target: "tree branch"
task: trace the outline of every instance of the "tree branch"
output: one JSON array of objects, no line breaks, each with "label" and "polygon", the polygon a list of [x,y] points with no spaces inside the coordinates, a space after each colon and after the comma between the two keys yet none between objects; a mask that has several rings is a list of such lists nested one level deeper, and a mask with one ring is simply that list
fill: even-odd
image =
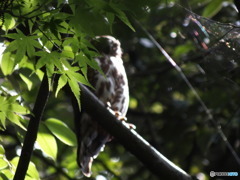
[{"label": "tree branch", "polygon": [[[116,119],[116,117],[107,110],[103,104],[103,103],[98,100],[87,88],[80,84],[81,92],[81,104],[85,111],[89,114],[95,119],[98,119],[98,123],[104,128],[112,135],[129,151],[134,155],[150,170],[157,176],[162,179],[177,180],[188,180],[192,179],[191,176],[175,165],[154,148],[135,131],[133,129],[129,129],[124,123]],[[75,115],[80,113],[79,111],[75,112]],[[72,104],[76,107],[76,103]],[[75,110],[78,108],[74,108],[74,112]]]},{"label": "tree branch", "polygon": [[49,90],[48,79],[46,73],[45,73],[37,96],[35,104],[33,110],[33,114],[30,119],[24,141],[22,149],[21,154],[13,180],[24,180],[28,167],[31,157],[33,150],[34,144],[36,140],[39,124],[42,118],[43,113],[48,99],[50,93]]}]

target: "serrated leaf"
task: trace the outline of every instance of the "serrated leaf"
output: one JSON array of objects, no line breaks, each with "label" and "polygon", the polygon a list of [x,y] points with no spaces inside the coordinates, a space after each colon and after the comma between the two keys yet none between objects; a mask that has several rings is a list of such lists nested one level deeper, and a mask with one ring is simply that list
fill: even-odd
[{"label": "serrated leaf", "polygon": [[60,60],[61,54],[56,51],[52,51],[51,53],[43,52],[34,53],[36,54],[34,55],[41,56],[36,65],[36,69],[39,69],[45,65],[46,65],[48,78],[51,78],[53,73],[54,73],[55,66],[61,71],[65,70],[64,69],[62,64]]},{"label": "serrated leaf", "polygon": [[135,30],[133,26],[132,25],[124,12],[120,9],[119,9],[117,5],[112,3],[112,4],[109,5],[112,9],[116,16],[124,23],[131,29],[135,32]]},{"label": "serrated leaf", "polygon": [[68,45],[67,45],[63,47],[62,56],[62,57],[66,57],[72,59],[74,59],[74,55],[72,47]]},{"label": "serrated leaf", "polygon": [[91,68],[95,69],[101,73],[102,74],[104,74],[102,70],[96,61],[88,58],[83,52],[80,52],[76,57],[76,61],[77,61],[80,67],[82,67],[82,65],[84,66],[86,64],[90,66]]},{"label": "serrated leaf", "polygon": [[20,117],[13,112],[9,111],[7,111],[6,114],[6,116],[10,121],[18,126],[24,130],[26,130],[26,129],[22,124],[20,120]]},{"label": "serrated leaf", "polygon": [[27,54],[30,58],[34,55],[35,51],[34,47],[39,48],[41,48],[41,46],[37,39],[39,37],[37,36],[25,36],[21,31],[17,29],[17,34],[15,33],[6,35],[4,36],[13,39],[15,40],[13,41],[9,44],[5,50],[5,54],[7,52],[12,52],[16,50],[15,62],[17,63],[21,61],[24,56],[25,55]]},{"label": "serrated leaf", "polygon": [[32,89],[33,83],[31,80],[22,74],[20,73],[19,75],[23,81],[24,81],[27,86],[29,91]]},{"label": "serrated leaf", "polygon": [[56,141],[54,137],[42,123],[41,123],[39,127],[39,129],[37,137],[37,142],[41,149],[44,153],[55,161],[57,156],[57,145]]},{"label": "serrated leaf", "polygon": [[2,28],[4,31],[8,31],[8,30],[13,28],[14,27],[16,23],[14,19],[10,14],[6,13],[4,15],[4,23],[2,27]]},{"label": "serrated leaf", "polygon": [[78,82],[93,88],[89,82],[85,79],[85,77],[78,72],[76,72],[69,70],[70,71],[66,71],[66,73],[71,80],[76,80]]},{"label": "serrated leaf", "polygon": [[20,104],[15,103],[10,106],[12,106],[12,110],[16,113],[18,113],[24,115],[28,114],[31,112],[25,107],[20,105]]},{"label": "serrated leaf", "polygon": [[50,118],[46,120],[45,123],[49,130],[61,141],[65,144],[71,146],[76,146],[77,144],[76,136],[75,135],[71,129],[70,131],[70,129],[66,124],[59,120],[54,118]]},{"label": "serrated leaf", "polygon": [[64,75],[61,75],[58,81],[58,85],[56,91],[55,96],[56,98],[58,94],[61,89],[66,85],[67,81],[67,76],[63,74]]},{"label": "serrated leaf", "polygon": [[203,14],[202,12],[202,16],[209,18],[213,17],[215,15],[221,10],[222,4],[223,1],[221,0],[212,0],[204,9]]},{"label": "serrated leaf", "polygon": [[77,81],[73,79],[72,80],[68,79],[68,83],[70,87],[70,88],[74,95],[77,101],[79,108],[80,109],[81,109],[80,100],[80,89],[79,85]]}]

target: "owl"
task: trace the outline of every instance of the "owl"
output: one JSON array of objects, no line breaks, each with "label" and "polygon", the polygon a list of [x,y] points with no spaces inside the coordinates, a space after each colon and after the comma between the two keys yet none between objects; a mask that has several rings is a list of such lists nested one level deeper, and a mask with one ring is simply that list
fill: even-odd
[{"label": "owl", "polygon": [[[129,100],[129,91],[128,82],[125,70],[122,59],[122,52],[120,44],[118,40],[111,36],[97,36],[92,43],[101,56],[94,58],[105,75],[105,76],[97,71],[89,68],[88,71],[88,79],[91,84],[95,89],[90,89],[96,96],[99,100],[103,102],[110,112],[114,112],[117,117],[125,117],[128,108]],[[105,131],[97,122],[99,120],[91,118],[91,114],[84,113],[83,111],[78,125],[79,130],[78,135],[78,142],[77,161],[82,171],[85,176],[90,177],[91,175],[91,167],[93,161],[103,149],[106,143],[112,139],[112,136]]]}]

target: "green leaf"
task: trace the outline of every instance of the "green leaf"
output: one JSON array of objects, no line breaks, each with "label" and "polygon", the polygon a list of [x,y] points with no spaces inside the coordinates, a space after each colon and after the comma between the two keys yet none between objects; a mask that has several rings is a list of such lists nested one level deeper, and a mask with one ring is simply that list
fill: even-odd
[{"label": "green leaf", "polygon": [[117,4],[115,4],[111,3],[110,6],[111,7],[113,11],[120,20],[124,23],[131,29],[135,32],[135,30],[131,23],[130,22],[126,15],[122,10],[118,8]]},{"label": "green leaf", "polygon": [[11,74],[12,74],[12,72],[15,66],[15,62],[13,57],[11,53],[9,52],[5,52],[2,57],[1,64],[0,63],[1,69],[2,71],[5,76]]},{"label": "green leaf", "polygon": [[56,160],[57,152],[57,145],[56,141],[54,137],[42,123],[41,123],[39,127],[39,129],[37,137],[37,142],[41,149],[44,153],[55,161]]},{"label": "green leaf", "polygon": [[[28,168],[27,173],[25,179],[40,180],[39,175],[39,174],[34,163],[32,162],[30,162]],[[16,169],[17,165],[18,165],[19,157],[14,157],[16,158],[12,159],[10,163],[12,164],[12,169],[15,173]]]},{"label": "green leaf", "polygon": [[[4,23],[2,28],[4,31],[8,31],[8,30],[13,28],[14,27],[16,23],[14,19],[10,14],[6,13],[4,15]],[[2,24],[1,20],[0,21]]]},{"label": "green leaf", "polygon": [[110,31],[112,34],[112,26],[114,22],[115,18],[115,15],[112,13],[106,13],[106,16],[110,25]]},{"label": "green leaf", "polygon": [[5,170],[1,170],[0,173],[0,180],[2,177],[2,180],[8,180],[13,179],[13,175],[14,175],[12,171],[13,170],[7,169],[3,169]]},{"label": "green leaf", "polygon": [[6,123],[5,125],[6,117],[5,113],[1,112],[1,109],[0,111],[0,118],[1,124],[5,130],[6,128]]},{"label": "green leaf", "polygon": [[30,58],[34,56],[35,51],[34,47],[39,48],[41,48],[42,47],[37,40],[38,36],[25,36],[21,31],[17,29],[17,32],[19,33],[15,33],[6,35],[4,36],[12,39],[16,39],[10,43],[5,50],[5,54],[7,52],[11,52],[16,51],[15,62],[17,63],[21,61],[26,53]]},{"label": "green leaf", "polygon": [[24,115],[31,113],[30,112],[27,108],[17,103],[15,103],[11,105],[14,112],[17,113]]},{"label": "green leaf", "polygon": [[6,116],[10,121],[18,126],[24,130],[26,130],[26,129],[23,125],[20,120],[21,120],[20,116],[16,115],[14,112],[8,111],[7,110]]},{"label": "green leaf", "polygon": [[0,147],[0,158],[1,158],[5,155],[5,151],[3,146],[1,144]]},{"label": "green leaf", "polygon": [[102,70],[98,64],[94,59],[90,59],[82,52],[80,52],[76,57],[76,61],[77,61],[80,67],[84,67],[85,65],[86,64],[90,66],[91,68],[95,69],[101,73],[102,74],[104,74]]},{"label": "green leaf", "polygon": [[50,118],[46,120],[45,123],[49,130],[61,141],[67,145],[72,146],[76,146],[77,144],[76,136],[75,135],[66,124],[59,120],[54,118]]},{"label": "green leaf", "polygon": [[71,89],[71,90],[73,93],[78,103],[79,109],[81,109],[80,100],[80,89],[79,85],[77,81],[73,79],[69,80],[71,79],[68,79],[68,83]]},{"label": "green leaf", "polygon": [[221,0],[212,0],[205,8],[202,14],[202,16],[209,18],[213,17],[214,16],[221,10],[223,1]]},{"label": "green leaf", "polygon": [[64,48],[62,52],[62,57],[66,57],[72,59],[74,59],[74,54],[72,49],[71,46],[64,46]]},{"label": "green leaf", "polygon": [[63,74],[64,75],[61,75],[58,81],[58,85],[56,90],[55,97],[57,97],[59,91],[66,85],[67,81],[67,76]]},{"label": "green leaf", "polygon": [[27,176],[31,177],[28,179],[35,180],[40,180],[39,174],[34,163],[32,162],[31,161],[28,167],[27,174]]},{"label": "green leaf", "polygon": [[19,76],[20,74],[21,79],[25,82],[27,86],[29,91],[32,89],[33,83],[31,80],[22,74],[20,72]]},{"label": "green leaf", "polygon": [[61,54],[56,51],[52,51],[51,53],[45,52],[39,52],[35,53],[35,55],[40,56],[41,56],[36,65],[36,69],[39,69],[45,65],[51,69],[53,68],[53,70],[50,71],[54,71],[54,65],[55,66],[62,71],[63,71],[63,67],[61,62],[60,60]]},{"label": "green leaf", "polygon": [[8,167],[9,163],[8,165],[8,161],[4,160],[6,159],[0,158],[0,170],[2,170]]},{"label": "green leaf", "polygon": [[20,120],[22,120],[20,114],[23,115],[28,114],[31,112],[25,107],[24,107],[17,102],[16,100],[18,96],[12,96],[7,98],[2,96],[0,96],[0,120],[4,128],[5,128],[5,120],[6,118],[23,129],[26,130],[26,129],[22,124]]},{"label": "green leaf", "polygon": [[71,80],[76,80],[76,81],[88,86],[93,88],[89,82],[85,79],[85,77],[78,72],[75,72],[71,70],[67,71],[66,72],[66,73]]}]

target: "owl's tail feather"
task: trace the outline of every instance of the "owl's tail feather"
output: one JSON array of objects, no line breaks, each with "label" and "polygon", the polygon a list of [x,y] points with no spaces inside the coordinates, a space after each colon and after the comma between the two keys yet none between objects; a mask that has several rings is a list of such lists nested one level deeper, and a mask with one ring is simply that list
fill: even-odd
[{"label": "owl's tail feather", "polygon": [[77,159],[78,163],[81,168],[82,172],[86,177],[90,177],[91,175],[91,170],[93,159],[95,159],[101,151],[103,151],[104,148],[106,143],[110,140],[110,135],[105,132],[101,131],[95,132],[90,134],[93,134],[89,136],[82,139],[83,140],[79,142],[78,151],[78,155]]},{"label": "owl's tail feather", "polygon": [[91,168],[93,160],[94,159],[90,156],[86,156],[84,157],[83,158],[81,164],[80,163],[82,172],[86,177],[90,177],[91,175]]}]

